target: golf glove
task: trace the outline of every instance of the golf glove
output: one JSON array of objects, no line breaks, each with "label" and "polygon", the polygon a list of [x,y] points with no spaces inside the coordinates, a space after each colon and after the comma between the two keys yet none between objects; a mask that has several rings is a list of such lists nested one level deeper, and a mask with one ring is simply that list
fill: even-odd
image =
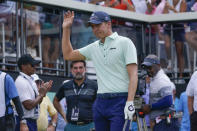
[{"label": "golf glove", "polygon": [[135,112],[134,104],[133,101],[127,101],[124,109],[125,119],[133,120],[131,119],[133,119],[133,115]]}]

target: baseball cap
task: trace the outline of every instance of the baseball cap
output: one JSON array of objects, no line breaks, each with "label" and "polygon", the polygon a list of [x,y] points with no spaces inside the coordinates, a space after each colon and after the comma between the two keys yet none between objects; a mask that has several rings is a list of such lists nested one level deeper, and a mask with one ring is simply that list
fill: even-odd
[{"label": "baseball cap", "polygon": [[36,65],[40,63],[41,61],[36,60],[29,54],[25,54],[23,55],[19,58],[18,62],[17,62],[19,67],[21,67],[21,65],[31,64],[32,65]]},{"label": "baseball cap", "polygon": [[103,22],[111,21],[111,20],[110,16],[106,13],[102,11],[95,11],[97,12],[93,12],[89,19],[88,24],[99,24]]},{"label": "baseball cap", "polygon": [[156,55],[151,54],[147,56],[144,60],[142,64],[142,66],[152,66],[154,64],[160,64],[160,60],[159,59]]},{"label": "baseball cap", "polygon": [[41,80],[37,74],[33,74],[33,75],[30,76],[32,77],[34,81],[39,81],[37,80],[42,81],[43,81],[42,78]]}]

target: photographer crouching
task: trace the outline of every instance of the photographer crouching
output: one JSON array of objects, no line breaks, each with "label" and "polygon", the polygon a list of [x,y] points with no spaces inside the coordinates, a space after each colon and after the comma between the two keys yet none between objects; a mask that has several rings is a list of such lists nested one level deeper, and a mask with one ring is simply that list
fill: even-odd
[{"label": "photographer crouching", "polygon": [[142,107],[142,111],[146,114],[150,114],[151,125],[151,129],[154,131],[179,131],[179,126],[178,119],[176,118],[174,118],[174,111],[172,108],[172,103],[173,105],[172,98],[172,83],[169,78],[164,72],[161,68],[160,63],[160,61],[157,56],[150,54],[144,60],[141,66],[142,66],[143,69],[147,71],[148,76],[151,78],[150,85],[150,99],[149,97],[150,104],[143,105]]}]

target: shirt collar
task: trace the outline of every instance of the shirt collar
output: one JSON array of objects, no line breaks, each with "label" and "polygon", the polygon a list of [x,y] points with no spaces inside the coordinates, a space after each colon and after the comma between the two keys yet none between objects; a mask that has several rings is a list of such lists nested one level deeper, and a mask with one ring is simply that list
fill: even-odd
[{"label": "shirt collar", "polygon": [[[87,83],[87,78],[85,76],[85,80],[83,82],[80,86]],[[77,83],[73,80],[75,79],[72,80],[74,84],[78,86]]]},{"label": "shirt collar", "polygon": [[30,76],[29,76],[26,74],[22,72],[20,72],[20,76],[21,75],[26,78],[33,81],[33,78]]},{"label": "shirt collar", "polygon": [[116,33],[115,31],[114,33],[107,37],[108,38],[115,39],[118,35],[117,31]]},{"label": "shirt collar", "polygon": [[[113,40],[117,38],[118,37],[118,33],[116,32],[113,33],[109,36],[105,38],[105,40],[108,39],[112,39]],[[100,40],[99,39],[99,44],[102,45],[103,45]]]}]

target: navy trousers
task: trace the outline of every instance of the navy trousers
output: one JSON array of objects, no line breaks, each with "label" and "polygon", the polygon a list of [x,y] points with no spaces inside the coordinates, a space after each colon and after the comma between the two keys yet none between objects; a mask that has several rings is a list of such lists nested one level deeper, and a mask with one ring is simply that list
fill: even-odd
[{"label": "navy trousers", "polygon": [[197,129],[197,112],[196,111],[194,112],[190,115],[190,119],[191,131],[196,131]]},{"label": "navy trousers", "polygon": [[[95,127],[96,131],[122,131],[125,122],[124,115],[124,108],[126,103],[127,97],[125,96],[117,96],[119,97],[107,98],[97,98],[95,101],[93,108],[93,117],[95,125]],[[127,125],[126,131],[129,131],[129,127],[130,123],[129,121]]]},{"label": "navy trousers", "polygon": [[[28,128],[29,128],[29,131],[37,131],[37,121],[32,119],[26,119]],[[18,117],[16,117],[16,120],[17,122],[15,131],[20,131],[20,122]]]}]

